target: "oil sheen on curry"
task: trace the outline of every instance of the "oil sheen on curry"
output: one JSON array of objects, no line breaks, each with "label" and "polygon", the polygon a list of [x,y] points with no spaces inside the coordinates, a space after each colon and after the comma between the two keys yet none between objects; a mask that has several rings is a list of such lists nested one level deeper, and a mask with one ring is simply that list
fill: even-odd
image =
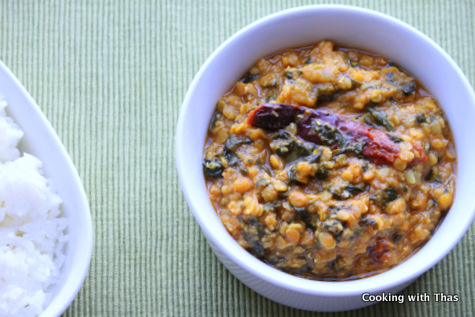
[{"label": "oil sheen on curry", "polygon": [[260,260],[290,274],[316,280],[341,280],[362,278],[382,272],[405,260],[427,241],[453,202],[455,185],[455,148],[448,123],[436,102],[420,84],[395,64],[382,57],[358,50],[336,47],[332,41],[321,41],[314,46],[288,50],[258,60],[243,78],[234,85],[217,103],[205,145],[203,167],[210,199],[226,229],[239,244]]}]

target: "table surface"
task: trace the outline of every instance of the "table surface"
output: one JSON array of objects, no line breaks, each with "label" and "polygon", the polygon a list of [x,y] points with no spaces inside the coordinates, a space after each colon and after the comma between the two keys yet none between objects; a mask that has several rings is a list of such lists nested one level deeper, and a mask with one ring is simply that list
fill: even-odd
[{"label": "table surface", "polygon": [[[320,1],[277,0],[242,1],[238,0],[164,1],[129,0],[111,1],[12,1],[0,1],[0,58],[19,79],[37,102],[59,135],[79,172],[89,199],[94,226],[95,245],[89,273],[79,294],[64,316],[300,316],[327,315],[300,311],[277,304],[253,292],[231,275],[211,252],[181,193],[174,164],[174,131],[182,100],[193,77],[203,62],[220,43],[244,26],[257,19],[280,10],[302,5],[324,3]],[[401,294],[428,293],[432,298],[431,302],[382,303],[360,310],[328,315],[341,316],[474,316],[474,244],[475,232],[473,223],[464,238],[449,255],[405,290]],[[377,10],[394,16],[414,26],[440,44],[459,65],[473,85],[475,81],[475,1],[389,0],[362,0],[358,1],[325,1],[329,3],[351,4]],[[434,293],[457,294],[460,302],[435,302]]]}]

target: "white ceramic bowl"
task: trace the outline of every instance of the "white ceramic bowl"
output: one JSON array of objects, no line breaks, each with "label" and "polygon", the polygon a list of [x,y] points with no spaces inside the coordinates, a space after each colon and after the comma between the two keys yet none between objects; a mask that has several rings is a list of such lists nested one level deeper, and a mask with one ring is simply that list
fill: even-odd
[{"label": "white ceramic bowl", "polygon": [[[472,139],[475,134],[475,96],[469,83],[452,59],[433,41],[412,27],[394,18],[374,11],[348,6],[309,6],[289,10],[268,16],[242,29],[225,42],[209,57],[192,82],[182,106],[176,132],[176,160],[180,183],[187,201],[209,244],[222,263],[241,281],[257,292],[279,303],[306,310],[323,311],[340,311],[358,308],[371,304],[362,300],[362,293],[396,293],[404,288],[443,258],[458,242],[471,224],[475,214],[475,196],[473,192],[475,144]],[[340,45],[364,49],[386,57],[409,71],[435,96],[447,115],[455,140],[458,160],[455,201],[450,211],[428,243],[408,260],[383,273],[359,280],[339,282],[312,281],[286,274],[259,261],[238,245],[226,231],[216,214],[208,198],[202,168],[203,149],[208,125],[217,101],[258,59],[282,49],[312,44],[324,39],[331,39]]]},{"label": "white ceramic bowl", "polygon": [[67,219],[68,227],[67,231],[68,237],[65,253],[66,258],[59,277],[59,281],[50,290],[52,297],[40,317],[60,316],[67,308],[75,297],[83,283],[88,270],[92,253],[93,236],[91,216],[88,202],[79,176],[67,153],[53,129],[34,101],[10,71],[0,61],[0,92],[8,103],[7,112],[23,130],[24,136],[20,144],[20,149],[37,157],[42,161],[45,174],[52,182],[55,189],[63,200],[62,209]]}]

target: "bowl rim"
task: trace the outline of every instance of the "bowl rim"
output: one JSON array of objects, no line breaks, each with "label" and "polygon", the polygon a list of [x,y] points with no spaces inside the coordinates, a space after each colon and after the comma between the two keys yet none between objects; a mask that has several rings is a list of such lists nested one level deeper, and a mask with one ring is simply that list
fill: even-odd
[{"label": "bowl rim", "polygon": [[[75,194],[75,210],[81,210],[80,223],[82,231],[81,244],[74,244],[74,250],[68,251],[71,244],[69,237],[65,244],[65,260],[60,269],[59,277],[61,276],[67,261],[67,257],[74,257],[74,262],[71,263],[70,273],[64,276],[66,285],[60,280],[57,281],[46,290],[53,291],[50,298],[48,296],[42,311],[39,316],[43,317],[50,316],[59,316],[67,309],[75,298],[82,286],[89,270],[94,245],[92,218],[89,203],[82,182],[76,169],[70,157],[51,124],[27,90],[5,64],[0,59],[0,79],[7,88],[8,92],[5,91],[5,98],[8,104],[7,111],[13,117],[15,121],[25,134],[22,140],[29,139],[24,127],[18,123],[18,118],[11,114],[12,108],[23,109],[22,111],[28,111],[28,117],[42,123],[36,127],[38,134],[44,137],[50,149],[54,149],[55,154],[64,167],[70,172],[71,187]],[[69,218],[66,230],[70,232],[71,221]],[[46,174],[46,178],[51,179],[50,175]],[[55,188],[55,191],[59,193],[60,189]],[[30,153],[27,148],[25,153]],[[44,167],[42,159],[43,171]]]},{"label": "bowl rim", "polygon": [[[183,156],[181,145],[183,141],[185,125],[185,115],[192,106],[192,96],[206,70],[212,62],[227,46],[260,26],[264,24],[274,23],[280,19],[290,15],[297,15],[316,10],[321,11],[327,10],[332,11],[349,12],[376,17],[416,35],[422,41],[426,43],[446,60],[464,84],[464,88],[470,88],[468,92],[471,100],[471,106],[475,105],[475,94],[468,80],[455,62],[437,43],[421,32],[408,24],[387,14],[364,8],[347,5],[306,5],[280,11],[263,17],[253,22],[236,32],[226,40],[208,57],[194,77],[188,89],[182,104],[176,128],[175,143],[175,158],[180,184],[185,198],[195,218],[209,242],[220,250],[232,261],[251,274],[264,280],[270,284],[289,290],[304,294],[337,297],[355,296],[367,292],[380,292],[412,281],[435,265],[453,249],[471,225],[475,216],[475,200],[471,202],[470,219],[459,229],[458,234],[453,237],[451,246],[440,252],[431,261],[429,265],[421,266],[398,279],[386,280],[388,273],[405,264],[413,255],[389,270],[372,276],[356,280],[332,281],[311,280],[291,275],[283,272],[262,262],[249,253],[230,237],[236,246],[229,250],[224,247],[223,240],[213,234],[213,230],[207,224],[203,218],[207,213],[200,211],[201,206],[196,206],[193,201],[192,188],[188,188],[186,178],[182,171],[186,165],[186,161]],[[421,252],[423,246],[417,253]]]}]

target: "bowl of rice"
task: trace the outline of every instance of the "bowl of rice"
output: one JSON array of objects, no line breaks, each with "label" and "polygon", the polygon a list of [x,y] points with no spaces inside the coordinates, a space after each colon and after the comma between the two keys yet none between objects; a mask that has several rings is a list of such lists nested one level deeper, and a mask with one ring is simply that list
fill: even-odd
[{"label": "bowl of rice", "polygon": [[[383,296],[394,296],[437,263],[453,249],[471,225],[475,215],[475,197],[472,192],[475,167],[471,162],[475,151],[473,141],[475,113],[475,95],[468,81],[456,64],[436,43],[412,27],[394,18],[374,11],[350,6],[319,5],[295,8],[270,15],[242,29],[222,44],[203,65],[191,84],[180,111],[176,135],[176,161],[180,184],[190,209],[201,228],[211,248],[220,260],[239,280],[258,293],[276,302],[296,308],[314,311],[340,311],[361,308],[375,303]],[[291,100],[280,99],[286,87],[296,87],[286,83],[300,83],[312,92],[326,83],[314,83],[316,78],[305,78],[305,72],[315,62],[308,58],[304,66],[297,57],[294,68],[302,67],[302,71],[286,68],[282,77],[277,76],[275,82],[253,77],[262,75],[259,65],[270,61],[269,69],[282,70],[275,66],[286,58],[292,64],[291,54],[281,57],[288,50],[309,47],[330,40],[342,47],[362,50],[387,58],[416,78],[431,94],[444,112],[452,130],[457,162],[455,173],[456,177],[453,202],[438,226],[432,229],[430,238],[414,253],[396,265],[353,279],[336,279],[333,273],[343,267],[347,272],[359,267],[345,262],[346,268],[335,262],[338,266],[326,266],[320,271],[315,271],[319,263],[328,259],[318,254],[323,250],[328,257],[339,257],[332,247],[339,242],[337,233],[344,231],[322,228],[333,233],[319,232],[317,243],[306,245],[307,229],[315,225],[315,235],[325,219],[311,218],[313,212],[302,197],[318,196],[321,191],[305,188],[301,191],[306,195],[289,195],[290,204],[279,203],[286,195],[269,195],[269,207],[263,190],[262,200],[246,200],[252,190],[260,186],[266,189],[278,181],[258,184],[254,176],[260,174],[260,169],[274,178],[279,165],[271,162],[272,146],[255,138],[231,138],[227,136],[215,144],[206,138],[223,122],[218,116],[231,116],[236,111],[235,121],[229,120],[231,133],[247,137],[250,130],[274,142],[288,139],[273,135],[282,131],[263,131],[283,118],[289,118],[281,110],[298,112],[285,126],[295,143],[304,139],[305,133],[298,132],[304,120],[318,114],[306,108],[318,107],[314,100],[307,105],[304,93]],[[256,140],[262,145],[263,157],[255,175],[251,169],[255,158],[241,160]],[[272,219],[264,224],[260,221],[274,209],[279,225],[290,218],[287,228],[274,236]],[[315,265],[300,266],[300,261],[286,261],[295,255],[308,254],[308,250],[317,255],[313,258]],[[369,250],[377,260],[388,254],[383,244],[376,244],[375,252]],[[262,103],[241,102],[242,98],[256,95],[265,99]],[[222,103],[223,95],[242,103],[234,108]],[[249,217],[245,210],[263,212],[257,222]],[[292,174],[287,172],[288,188],[303,188],[301,184],[290,183]],[[284,254],[291,243],[297,245],[295,254]],[[237,175],[235,185],[227,186],[228,175]],[[237,82],[235,92],[243,92],[240,96],[225,93]],[[276,89],[276,97],[265,94],[262,89]],[[274,169],[267,172],[265,160],[269,160]],[[258,124],[255,119],[258,114],[267,119]],[[220,108],[232,110],[213,116]],[[396,235],[391,243],[397,244],[401,237]],[[379,243],[380,235],[368,236]],[[326,200],[321,196],[315,198],[315,203]],[[340,57],[347,55],[348,49],[338,53]],[[297,124],[296,134],[288,127]],[[283,83],[281,92],[277,88],[281,78]],[[381,101],[378,97],[371,101],[376,105]],[[208,151],[207,146],[215,146],[216,151]],[[233,174],[229,167],[234,165],[237,173]],[[259,86],[248,86],[259,79]],[[364,87],[348,81],[349,86]],[[260,59],[264,60],[256,67],[252,66]],[[282,170],[292,163],[286,160]],[[299,177],[294,178],[299,182],[308,183]],[[241,130],[237,125],[242,124],[248,128]],[[385,71],[392,69],[393,65],[386,65]],[[297,271],[302,267],[313,271]],[[332,271],[331,281],[328,277],[327,271]],[[406,110],[408,104],[402,104],[401,109]],[[339,200],[344,202],[349,200],[342,196]],[[317,184],[324,184],[319,180],[313,180]],[[437,203],[444,207],[444,200]],[[210,185],[210,195],[206,189]]]},{"label": "bowl of rice", "polygon": [[66,310],[80,289],[88,270],[92,252],[92,223],[88,202],[78,175],[69,157],[52,128],[33,100],[7,68],[0,61],[0,177],[1,181],[0,186],[0,316],[58,316]]}]

